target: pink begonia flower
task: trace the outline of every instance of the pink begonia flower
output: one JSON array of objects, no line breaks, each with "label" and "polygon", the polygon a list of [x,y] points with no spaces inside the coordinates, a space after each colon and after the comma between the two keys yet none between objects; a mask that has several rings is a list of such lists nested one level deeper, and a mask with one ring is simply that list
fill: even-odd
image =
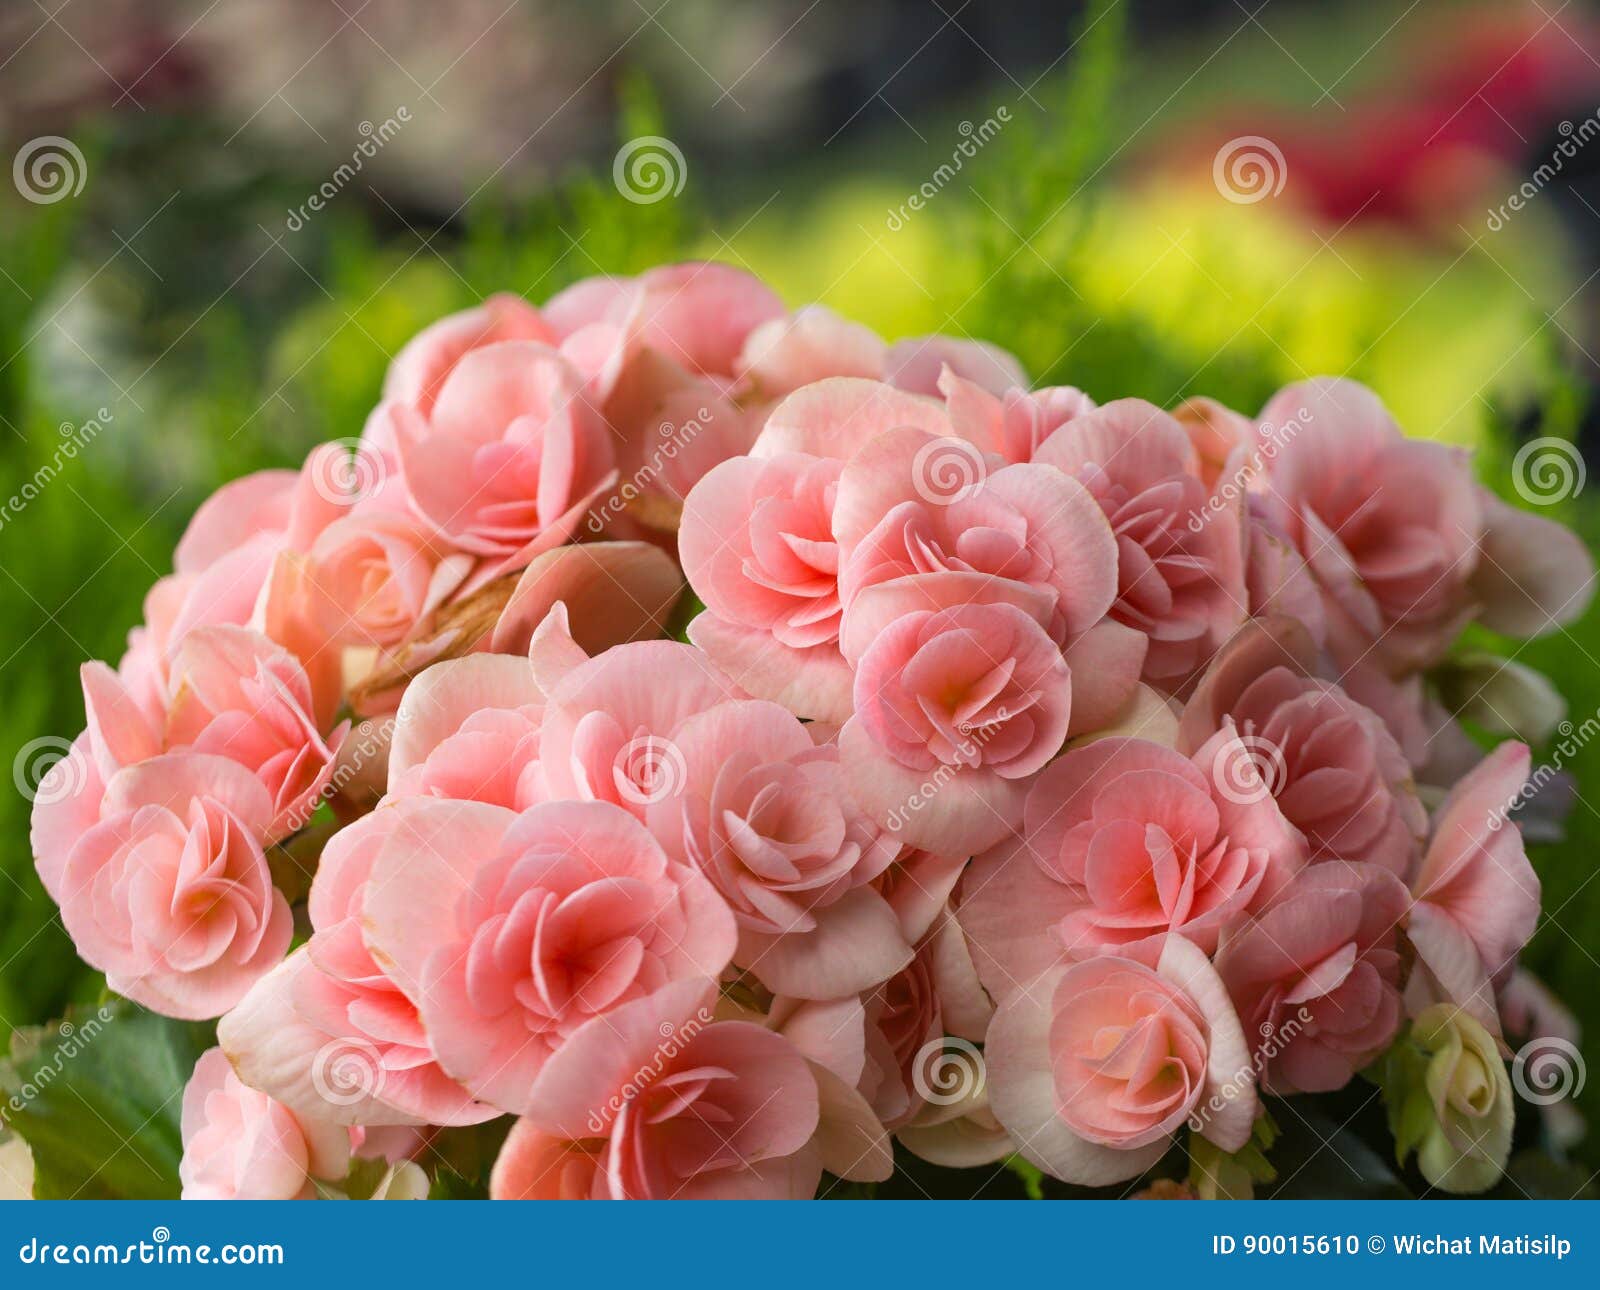
[{"label": "pink begonia flower", "polygon": [[610,437],[581,394],[582,375],[552,348],[532,341],[506,340],[470,350],[450,369],[429,412],[400,401],[385,403],[374,416],[388,428],[371,432],[377,443],[391,442],[409,505],[442,545],[475,557],[479,563],[462,592],[523,566],[536,555],[571,538],[586,511],[615,479]]},{"label": "pink begonia flower", "polygon": [[532,638],[559,603],[565,607],[566,624],[563,630],[586,653],[593,656],[616,645],[662,636],[671,611],[684,590],[684,579],[672,557],[657,546],[637,541],[598,541],[560,547],[536,557],[524,570],[493,629],[489,647],[496,653],[527,654]]},{"label": "pink begonia flower", "polygon": [[656,268],[635,279],[589,279],[553,298],[545,312],[561,337],[561,353],[584,374],[586,398],[603,414],[624,483],[620,492],[589,514],[589,528],[629,536],[633,528],[670,532],[676,528],[683,498],[709,468],[747,451],[759,425],[757,413],[740,402],[738,360],[752,331],[784,313],[781,301],[759,280],[740,270],[717,263],[689,263]]},{"label": "pink begonia flower", "polygon": [[842,318],[821,305],[812,305],[784,317],[770,319],[749,332],[735,369],[759,400],[776,400],[802,387],[830,377],[882,378],[889,346],[869,328]]},{"label": "pink begonia flower", "polygon": [[559,339],[555,330],[534,307],[515,295],[497,292],[480,305],[448,316],[419,331],[396,355],[384,377],[383,398],[414,406],[424,417],[430,416],[446,380],[469,353],[488,345],[506,341],[529,341],[552,345]]},{"label": "pink begonia flower", "polygon": [[[942,574],[902,579],[875,588],[884,624],[857,659],[854,687],[855,713],[839,733],[840,761],[849,790],[865,810],[909,846],[965,855],[994,844],[1012,830],[1032,777],[1060,750],[1068,731],[1073,694],[1071,674],[1059,647],[1034,617],[1010,602],[974,603],[967,601],[968,575]],[[921,608],[942,587],[959,592],[942,608]]]},{"label": "pink begonia flower", "polygon": [[686,577],[707,610],[691,621],[690,639],[750,693],[778,702],[800,717],[843,723],[851,713],[851,670],[840,654],[839,552],[832,533],[833,506],[841,465],[836,461],[789,452],[769,458],[738,457],[713,468],[689,494],[677,539]]},{"label": "pink begonia flower", "polygon": [[964,880],[961,914],[983,981],[997,999],[1025,989],[1061,960],[1110,952],[1143,957],[1168,933],[1178,933],[1210,953],[1220,938],[1283,887],[1305,864],[1304,843],[1277,811],[1247,752],[1234,741],[1219,754],[1239,761],[1234,780],[1219,777],[1213,761],[1199,762],[1144,739],[1112,736],[1069,750],[1037,777],[1022,812],[1021,836],[975,859]]},{"label": "pink begonia flower", "polygon": [[286,953],[293,931],[288,902],[274,886],[260,842],[272,818],[273,802],[260,780],[233,760],[190,751],[157,756],[118,771],[107,784],[99,822],[77,839],[58,878],[62,918],[81,957],[106,974],[110,987],[156,1011],[185,1019],[210,1019],[227,1010]]},{"label": "pink begonia flower", "polygon": [[1485,519],[1479,558],[1470,589],[1480,605],[1479,620],[1491,630],[1518,637],[1539,637],[1582,616],[1593,599],[1596,583],[1594,559],[1575,532],[1558,523],[1511,506],[1484,490],[1479,491]]},{"label": "pink begonia flower", "polygon": [[1013,464],[1031,461],[1040,444],[1063,424],[1097,407],[1089,396],[1072,386],[1047,387],[1032,391],[1016,388],[994,393],[977,382],[965,379],[947,367],[939,378],[939,390],[944,394],[952,428],[957,436]]},{"label": "pink begonia flower", "polygon": [[[1327,625],[1320,588],[1307,563],[1286,537],[1277,531],[1265,516],[1263,499],[1253,496],[1246,499],[1245,528],[1246,556],[1245,582],[1248,606],[1253,617],[1285,616],[1299,622],[1320,650],[1327,643]],[[1362,671],[1377,672],[1375,664],[1364,661],[1358,666]]]},{"label": "pink begonia flower", "polygon": [[388,803],[338,832],[324,848],[309,897],[311,939],[257,984],[218,1024],[218,1042],[245,1081],[305,1116],[352,1125],[460,1125],[481,1122],[498,1114],[495,1108],[477,1102],[435,1063],[416,1007],[374,960],[363,939],[362,923],[366,890],[374,861],[395,835],[428,828],[427,818],[413,826],[419,801],[402,799]]},{"label": "pink begonia flower", "polygon": [[1247,480],[1238,467],[1247,463],[1237,454],[1253,445],[1254,433],[1252,422],[1245,416],[1210,398],[1195,396],[1173,408],[1171,415],[1186,431],[1197,455],[1201,480],[1208,489],[1215,491],[1219,483],[1231,481],[1241,489]]},{"label": "pink begonia flower", "polygon": [[904,849],[881,875],[875,885],[893,909],[900,924],[902,935],[913,944],[919,942],[945,912],[952,896],[969,862],[968,856],[943,856],[921,849]]},{"label": "pink begonia flower", "polygon": [[1478,563],[1483,521],[1481,495],[1464,450],[1405,437],[1378,399],[1361,385],[1343,380],[1316,380],[1281,390],[1264,409],[1258,435],[1278,442],[1260,478],[1269,520],[1301,552],[1321,590],[1333,657],[1347,667],[1370,652],[1391,674],[1399,675],[1434,662],[1473,613],[1470,583]]},{"label": "pink begonia flower", "polygon": [[568,672],[552,690],[542,718],[539,753],[546,795],[553,799],[597,800],[619,805],[643,821],[651,804],[680,792],[683,787],[683,759],[671,740],[682,721],[723,701],[748,697],[696,648],[670,641],[647,641],[618,646]]},{"label": "pink begonia flower", "polygon": [[310,682],[296,659],[262,635],[237,627],[196,628],[177,648],[172,667],[172,698],[166,729],[167,746],[220,754],[238,762],[257,775],[271,796],[274,810],[268,840],[304,827],[328,783],[338,748],[350,726],[344,722],[324,741],[315,723]]},{"label": "pink begonia flower", "polygon": [[1422,1006],[1434,996],[1469,1007],[1493,1034],[1498,1030],[1490,987],[1501,988],[1515,970],[1517,957],[1534,932],[1540,909],[1540,882],[1526,856],[1521,832],[1508,813],[1520,798],[1528,778],[1530,757],[1527,745],[1509,741],[1498,747],[1453,788],[1434,814],[1431,835],[1410,889],[1415,902],[1408,921],[1408,935],[1423,969],[1407,999]]},{"label": "pink begonia flower", "polygon": [[490,1189],[494,1198],[733,1199],[802,1199],[812,1197],[822,1174],[821,1153],[813,1141],[819,1120],[818,1092],[806,1060],[786,1039],[763,1026],[743,1021],[704,1021],[713,984],[684,981],[655,997],[631,1002],[580,1028],[541,1071],[528,1098],[530,1110],[514,1127],[495,1164]]},{"label": "pink begonia flower", "polygon": [[1332,858],[1377,863],[1406,880],[1420,856],[1427,815],[1417,796],[1406,757],[1380,717],[1334,684],[1309,675],[1317,657],[1314,643],[1296,621],[1277,618],[1251,620],[1218,653],[1187,704],[1180,724],[1179,749],[1204,761],[1213,761],[1218,742],[1239,739],[1284,818],[1304,837],[1310,861]]},{"label": "pink begonia flower", "polygon": [[1028,387],[1027,376],[1015,356],[990,343],[938,335],[904,339],[891,346],[885,359],[883,379],[897,388],[921,395],[938,396],[941,376],[947,370],[997,396],[1009,390]]},{"label": "pink begonia flower", "polygon": [[1390,1044],[1401,1023],[1399,926],[1411,901],[1398,877],[1376,865],[1326,861],[1306,867],[1264,912],[1225,941],[1216,963],[1262,1066],[1262,1088],[1277,1095],[1338,1090]]},{"label": "pink begonia flower", "polygon": [[985,1051],[992,1109],[1025,1158],[1055,1178],[1081,1186],[1106,1186],[1137,1177],[1160,1159],[1184,1124],[1225,1151],[1236,1151],[1248,1141],[1257,1110],[1250,1045],[1217,972],[1197,946],[1176,935],[1165,938],[1155,965],[1107,954],[1055,969],[1029,989],[1001,1005],[988,1032]]},{"label": "pink begonia flower", "polygon": [[[482,801],[519,811],[548,797],[539,761],[544,709],[556,684],[590,657],[573,638],[566,602],[558,600],[544,609],[521,650],[527,657],[496,653],[446,660],[424,669],[408,686],[396,713],[394,739],[387,759],[388,791],[393,796],[429,796]],[[572,579],[552,568],[549,591],[576,592],[583,616],[583,636],[597,651],[608,648],[606,636],[625,633],[641,607],[631,594],[623,594],[635,613],[609,612],[614,599],[601,591],[585,590],[583,573]],[[522,618],[507,631],[507,645],[517,642],[524,630]],[[604,559],[595,567],[609,581],[608,569],[629,575]],[[595,548],[636,547],[640,544],[602,543]],[[586,566],[585,560],[560,560],[562,566]],[[521,604],[532,615],[533,596]],[[550,555],[584,550],[570,546]]]},{"label": "pink begonia flower", "polygon": [[1049,595],[1051,604],[1048,625],[1055,640],[1065,643],[1100,622],[1116,598],[1117,537],[1088,490],[1052,467],[1035,463],[990,468],[989,462],[971,445],[954,438],[936,439],[910,428],[889,431],[871,440],[849,459],[840,477],[833,509],[833,530],[839,553],[839,592],[847,606],[864,588],[899,577],[941,571],[978,573],[1022,583]]},{"label": "pink begonia flower", "polygon": [[[1242,496],[1210,506],[1210,493],[1200,478],[1198,457],[1182,426],[1169,414],[1138,399],[1122,399],[1069,420],[1036,449],[1032,461],[1053,466],[1082,482],[1098,502],[1115,533],[1118,553],[1116,602],[1110,617],[1149,638],[1142,678],[1163,689],[1177,690],[1202,667],[1246,616]],[[1196,528],[1187,517],[1204,514],[1208,518]]]},{"label": "pink begonia flower", "polygon": [[909,426],[939,438],[953,434],[947,413],[937,400],[899,390],[880,381],[850,377],[834,377],[815,382],[789,395],[772,410],[750,450],[750,455],[765,458],[792,452],[845,461],[882,432]]},{"label": "pink begonia flower", "polygon": [[894,1131],[913,1121],[927,1105],[958,1099],[982,1076],[971,1043],[982,1039],[994,1010],[979,980],[958,923],[946,912],[918,947],[916,955],[902,970],[863,996],[867,1064],[858,1083],[881,1122]]},{"label": "pink begonia flower", "polygon": [[448,572],[443,580],[436,578],[442,553],[425,524],[409,514],[385,508],[338,518],[318,535],[306,556],[307,574],[305,584],[313,598],[303,612],[312,617],[329,645],[351,645],[380,648],[396,645],[405,639],[453,587]]},{"label": "pink begonia flower", "polygon": [[315,1181],[341,1181],[349,1170],[350,1138],[344,1126],[301,1117],[266,1095],[241,1083],[221,1050],[213,1047],[201,1055],[183,1092],[181,1122],[183,1153],[179,1168],[183,1200],[273,1200],[306,1199],[315,1196]]},{"label": "pink begonia flower", "polygon": [[888,978],[911,960],[912,950],[889,903],[870,885],[894,859],[900,844],[856,807],[845,787],[837,747],[815,744],[800,721],[776,704],[746,699],[724,703],[686,719],[671,736],[683,787],[648,805],[646,822],[671,858],[696,867],[728,903],[740,928],[735,963],[750,970],[775,994],[826,1000],[855,994]]},{"label": "pink begonia flower", "polygon": [[538,1072],[584,1023],[684,979],[713,977],[729,964],[736,938],[734,921],[724,902],[697,871],[671,861],[637,819],[605,802],[554,801],[534,806],[520,816],[482,803],[419,800],[377,851],[363,903],[363,930],[374,959],[417,1008],[439,1066],[484,1101],[521,1115],[532,1109],[530,1087]]}]

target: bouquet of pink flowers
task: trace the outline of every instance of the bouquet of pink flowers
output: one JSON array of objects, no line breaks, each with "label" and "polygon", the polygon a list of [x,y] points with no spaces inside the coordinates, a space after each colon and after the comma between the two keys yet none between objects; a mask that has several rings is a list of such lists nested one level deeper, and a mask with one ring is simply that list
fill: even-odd
[{"label": "bouquet of pink flowers", "polygon": [[[158,1014],[219,1022],[183,1096],[183,1193],[202,1198],[338,1194],[360,1159],[387,1166],[373,1195],[425,1196],[432,1157],[457,1132],[506,1116],[488,1190],[496,1197],[812,1197],[824,1179],[885,1180],[900,1148],[941,1166],[1021,1159],[1051,1177],[1087,1187],[1132,1183],[1185,1143],[1200,1194],[1243,1194],[1271,1137],[1273,1099],[1329,1094],[1361,1076],[1381,1083],[1398,1151],[1446,1191],[1483,1191],[1501,1176],[1512,1135],[1511,1044],[1560,1009],[1516,964],[1541,908],[1515,811],[1532,797],[1528,746],[1508,741],[1484,756],[1442,700],[1436,670],[1467,624],[1533,637],[1580,614],[1594,585],[1590,556],[1566,529],[1507,505],[1475,481],[1466,452],[1404,437],[1373,393],[1341,380],[1285,388],[1254,420],[1203,398],[1172,409],[1030,385],[1013,357],[983,342],[935,336],[892,344],[820,307],[791,312],[760,281],[718,263],[580,282],[539,307],[505,296],[432,325],[397,355],[362,435],[228,485],[198,509],[119,664],[83,666],[87,728],[40,788],[31,835],[39,873],[81,955],[121,994]],[[1496,664],[1482,676],[1501,704],[1548,699],[1543,679]]]}]

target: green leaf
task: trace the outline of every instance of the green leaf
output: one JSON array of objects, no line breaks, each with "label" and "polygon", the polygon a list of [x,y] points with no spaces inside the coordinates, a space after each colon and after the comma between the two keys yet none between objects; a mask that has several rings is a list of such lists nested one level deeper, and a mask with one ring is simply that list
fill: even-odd
[{"label": "green leaf", "polygon": [[179,1192],[181,1094],[199,1056],[214,1040],[214,1026],[166,1019],[121,1000],[72,1010],[58,1023],[14,1031],[9,1056],[0,1062],[0,1118],[30,1145],[35,1163],[35,1195],[39,1198],[176,1198]]}]

